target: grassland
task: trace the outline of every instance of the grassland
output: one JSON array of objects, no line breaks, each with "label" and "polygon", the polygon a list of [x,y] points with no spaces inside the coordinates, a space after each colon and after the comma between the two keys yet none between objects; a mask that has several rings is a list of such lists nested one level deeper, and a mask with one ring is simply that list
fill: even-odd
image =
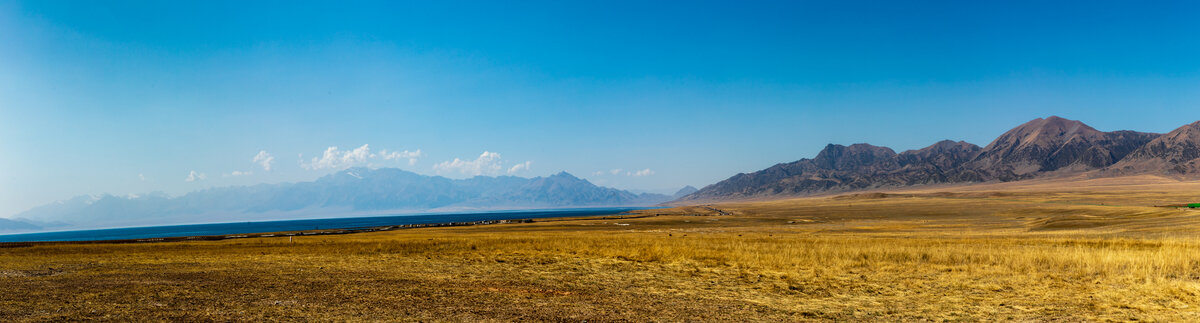
[{"label": "grassland", "polygon": [[1148,176],[1095,180],[1080,179],[951,187],[933,187],[890,192],[690,206],[647,211],[623,218],[546,220],[533,223],[415,229],[347,235],[190,242],[127,244],[62,244],[0,249],[0,321],[126,320],[167,320],[508,321],[512,320],[665,321],[879,321],[970,321],[985,320],[1050,321],[1200,321],[1200,211],[1154,206],[1200,200],[1200,184]]}]

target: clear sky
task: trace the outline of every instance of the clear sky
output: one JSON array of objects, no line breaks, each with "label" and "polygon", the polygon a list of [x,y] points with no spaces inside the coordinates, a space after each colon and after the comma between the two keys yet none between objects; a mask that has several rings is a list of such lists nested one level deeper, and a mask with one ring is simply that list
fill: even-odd
[{"label": "clear sky", "polygon": [[1004,131],[1030,119],[1052,115],[1081,120],[1101,130],[1167,131],[1200,118],[1200,8],[1195,2],[1101,1],[899,1],[661,2],[634,1],[402,2],[331,1],[326,3],[222,1],[0,1],[0,217],[81,194],[165,192],[176,195],[208,187],[311,180],[346,166],[398,167],[420,173],[462,177],[478,174],[547,175],[564,170],[602,185],[639,190],[672,190],[686,185],[705,186],[732,175],[815,155],[825,144],[867,142],[902,150],[919,148],[946,138],[984,145]]}]

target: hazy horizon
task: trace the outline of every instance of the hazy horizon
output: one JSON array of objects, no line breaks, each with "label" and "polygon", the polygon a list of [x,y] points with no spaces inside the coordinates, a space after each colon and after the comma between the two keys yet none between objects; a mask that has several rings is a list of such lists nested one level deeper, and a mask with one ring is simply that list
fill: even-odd
[{"label": "hazy horizon", "polygon": [[0,218],[78,195],[165,192],[175,196],[212,187],[310,181],[351,166],[393,167],[421,174],[461,178],[482,175],[546,176],[563,170],[601,186],[659,193],[689,185],[701,188],[736,174],[813,156],[827,144],[868,143],[904,151],[947,139],[985,145],[999,134],[1028,120],[1055,115],[1083,122],[1103,131],[1132,130],[1163,133],[1200,119],[1200,31],[1199,7],[1187,2],[1146,5],[1120,2],[982,4],[947,2],[912,4],[763,2],[750,6],[706,2],[680,6],[631,2],[492,4],[488,3],[420,4],[365,2],[342,6],[307,3],[59,3],[40,1],[2,1],[0,9],[0,145]]}]

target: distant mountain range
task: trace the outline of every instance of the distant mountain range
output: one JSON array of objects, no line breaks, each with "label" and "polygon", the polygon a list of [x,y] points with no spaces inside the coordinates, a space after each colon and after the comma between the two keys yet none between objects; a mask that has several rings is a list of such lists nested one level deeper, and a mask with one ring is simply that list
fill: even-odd
[{"label": "distant mountain range", "polygon": [[28,222],[30,221],[15,220],[0,218],[0,232],[11,231],[31,231],[40,230],[44,227]]},{"label": "distant mountain range", "polygon": [[459,179],[421,175],[397,169],[351,168],[307,182],[207,189],[172,198],[160,193],[137,196],[83,196],[31,209],[10,219],[0,218],[0,232],[52,229],[242,221],[424,212],[602,206],[654,205],[674,200],[681,203],[767,197],[806,195],[935,184],[998,182],[1073,175],[1110,176],[1153,174],[1183,177],[1200,177],[1200,121],[1164,134],[1124,131],[1102,132],[1078,121],[1055,117],[1036,119],[1009,130],[984,147],[960,141],[941,141],[925,148],[897,153],[890,148],[863,144],[826,146],[816,157],[776,165],[757,172],[739,174],[700,189],[688,186],[671,195],[638,193],[598,186],[564,172],[545,177],[525,178],[508,176]]},{"label": "distant mountain range", "polygon": [[136,196],[83,196],[38,207],[16,215],[13,219],[0,219],[0,231],[32,231],[44,228],[74,228],[240,221],[422,212],[572,207],[652,205],[672,200],[672,196],[648,193],[636,194],[627,191],[597,186],[565,172],[545,177],[527,178],[507,176],[493,177],[479,176],[467,179],[453,179],[437,176],[427,176],[392,168],[351,168],[308,182],[217,188],[194,192],[178,197],[169,197],[162,193]]},{"label": "distant mountain range", "polygon": [[780,164],[757,172],[739,174],[678,199],[682,201],[722,200],[779,196],[791,196],[932,184],[965,183],[1004,181],[1084,174],[1103,176],[1154,174],[1178,176],[1200,176],[1200,122],[1192,123],[1165,134],[1124,131],[1101,132],[1081,122],[1053,116],[1033,120],[1008,131],[984,147],[964,142],[942,141],[925,148],[897,153],[889,148],[863,144],[846,146],[829,144],[815,158]]},{"label": "distant mountain range", "polygon": [[683,197],[694,193],[698,191],[698,189],[692,186],[689,185],[682,188],[672,195],[672,199],[678,199]]}]

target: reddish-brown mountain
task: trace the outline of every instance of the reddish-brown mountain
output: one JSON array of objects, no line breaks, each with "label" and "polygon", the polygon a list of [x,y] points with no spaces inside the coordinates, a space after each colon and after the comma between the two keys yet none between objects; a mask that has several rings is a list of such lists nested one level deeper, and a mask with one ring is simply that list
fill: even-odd
[{"label": "reddish-brown mountain", "polygon": [[1008,181],[1091,172],[1099,175],[1141,173],[1200,174],[1200,121],[1163,135],[1131,131],[1102,132],[1078,121],[1052,116],[1030,121],[1006,132],[983,148],[965,142],[943,141],[922,149],[895,153],[891,148],[860,144],[846,146],[830,144],[814,158],[776,165],[758,172],[738,174],[686,196],[680,200],[713,200],[785,195],[800,195],[929,184]]},{"label": "reddish-brown mountain", "polygon": [[1200,121],[1176,129],[1155,139],[1131,152],[1128,156],[1109,168],[1112,174],[1129,174],[1144,173],[1174,175],[1189,175],[1200,174]]}]

